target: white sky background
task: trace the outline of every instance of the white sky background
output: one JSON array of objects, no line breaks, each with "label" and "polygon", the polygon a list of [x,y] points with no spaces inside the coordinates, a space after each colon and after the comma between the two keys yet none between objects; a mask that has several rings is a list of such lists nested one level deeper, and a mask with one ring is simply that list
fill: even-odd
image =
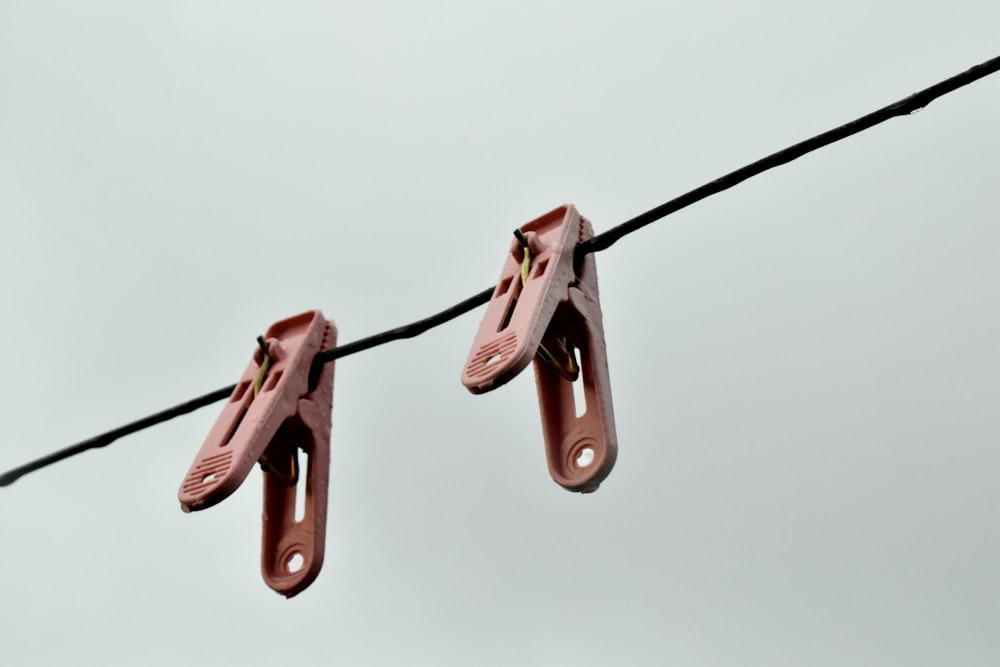
[{"label": "white sky background", "polygon": [[[764,175],[627,237],[597,258],[620,448],[618,466],[597,493],[584,497],[559,489],[547,476],[532,373],[488,395],[471,396],[458,379],[483,309],[419,337],[336,362],[327,563],[313,587],[287,602],[259,578],[260,472],[222,505],[191,516],[179,511],[176,489],[219,411],[220,403],[27,477],[0,492],[0,642],[4,664],[709,665],[996,665],[1000,660],[1000,418],[1000,187],[1000,77],[995,75],[887,124]],[[574,202],[598,232],[769,152],[837,125],[999,54],[997,2],[523,3],[54,3],[0,2],[0,224],[3,230],[1,470],[237,380],[260,333],[273,321],[315,307],[336,321],[343,343],[428,315],[494,283],[513,228],[565,202]]]}]

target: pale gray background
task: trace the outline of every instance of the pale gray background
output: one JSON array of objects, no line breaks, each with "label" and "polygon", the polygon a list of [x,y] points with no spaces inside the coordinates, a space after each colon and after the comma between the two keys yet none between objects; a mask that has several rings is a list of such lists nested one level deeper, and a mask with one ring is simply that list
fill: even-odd
[{"label": "pale gray background", "polygon": [[[1000,665],[1000,418],[1000,187],[1000,77],[992,77],[888,124],[761,177],[627,238],[597,257],[621,451],[618,466],[598,493],[583,497],[563,491],[547,477],[531,373],[486,396],[471,396],[457,379],[483,309],[417,338],[337,362],[327,563],[316,584],[291,602],[266,589],[258,574],[260,473],[225,503],[198,515],[181,514],[175,490],[220,408],[218,404],[26,478],[0,492],[0,660],[6,665],[608,665]],[[564,202],[574,202],[600,231],[726,171],[913,92],[1000,53],[1000,3],[987,1],[387,3],[0,2],[0,221],[2,232],[2,470],[237,379],[261,330],[277,319],[314,307],[337,320],[343,343],[434,312],[495,282],[513,228]]]}]

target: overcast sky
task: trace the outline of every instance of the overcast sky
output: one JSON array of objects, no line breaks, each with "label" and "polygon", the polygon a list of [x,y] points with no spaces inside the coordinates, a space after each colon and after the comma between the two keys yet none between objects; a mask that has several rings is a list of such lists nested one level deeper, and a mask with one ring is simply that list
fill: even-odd
[{"label": "overcast sky", "polygon": [[[413,340],[398,342],[336,362],[327,557],[318,581],[290,602],[266,588],[259,574],[261,475],[256,469],[231,499],[199,514],[181,513],[176,490],[222,406],[217,404],[24,478],[0,492],[0,659],[6,665],[1000,665],[1000,224],[1000,75],[682,211],[596,255],[620,449],[617,467],[594,495],[569,494],[548,478],[532,372],[491,393],[473,397],[458,380],[483,308]],[[342,343],[428,315],[495,283],[514,227],[569,201],[602,230],[763,155],[875,109],[999,54],[1000,3],[983,1],[480,3],[36,2],[0,0],[0,290],[3,414],[0,471],[238,379],[266,326],[313,307],[337,322]]]}]

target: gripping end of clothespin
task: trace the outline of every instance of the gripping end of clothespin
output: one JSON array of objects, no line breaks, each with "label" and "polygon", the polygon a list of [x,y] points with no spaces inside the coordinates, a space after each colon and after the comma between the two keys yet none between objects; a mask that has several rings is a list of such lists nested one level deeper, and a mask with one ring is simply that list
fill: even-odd
[{"label": "gripping end of clothespin", "polygon": [[551,326],[549,335],[563,339],[573,354],[578,354],[580,373],[577,381],[571,381],[540,356],[535,358],[534,367],[548,468],[552,479],[567,490],[584,493],[594,492],[611,472],[617,459],[618,450],[605,343],[599,303],[585,296],[579,286],[571,289],[571,298]]}]

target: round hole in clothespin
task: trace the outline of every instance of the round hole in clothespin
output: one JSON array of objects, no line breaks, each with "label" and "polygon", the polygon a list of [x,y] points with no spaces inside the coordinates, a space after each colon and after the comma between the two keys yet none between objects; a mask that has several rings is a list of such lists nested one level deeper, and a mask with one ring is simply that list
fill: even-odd
[{"label": "round hole in clothespin", "polygon": [[[593,437],[585,436],[579,438],[571,445],[563,450],[566,454],[566,461],[569,470],[581,470],[590,467],[598,457],[598,453],[600,450],[598,442]],[[564,442],[564,447],[569,443]]]},{"label": "round hole in clothespin", "polygon": [[299,572],[304,565],[305,560],[302,554],[298,552],[294,552],[289,556],[285,562],[285,566],[288,572],[293,574]]}]

